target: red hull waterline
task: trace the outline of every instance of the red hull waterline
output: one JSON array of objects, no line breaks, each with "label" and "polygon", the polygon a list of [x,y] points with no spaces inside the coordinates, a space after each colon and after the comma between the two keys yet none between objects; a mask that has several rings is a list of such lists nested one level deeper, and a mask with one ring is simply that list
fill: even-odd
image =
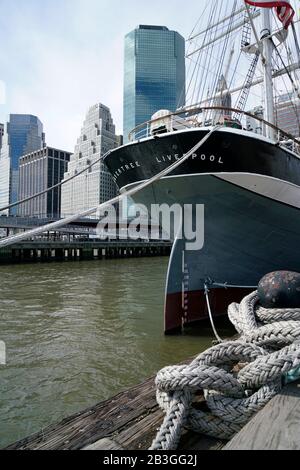
[{"label": "red hull waterline", "polygon": [[[209,317],[204,289],[199,291],[180,292],[171,294],[167,294],[165,305],[165,334],[170,334],[182,331],[183,327],[193,323],[209,319]],[[227,312],[228,307],[231,303],[236,302],[238,303],[253,290],[248,289],[234,288],[222,289],[211,289],[209,293],[209,297],[212,313],[214,318],[224,316]]]}]

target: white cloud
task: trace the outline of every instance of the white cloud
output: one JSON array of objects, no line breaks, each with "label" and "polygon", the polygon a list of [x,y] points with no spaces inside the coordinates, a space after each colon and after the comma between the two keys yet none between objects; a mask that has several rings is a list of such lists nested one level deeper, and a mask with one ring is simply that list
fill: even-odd
[{"label": "white cloud", "polygon": [[[199,0],[190,0],[190,9],[183,8],[181,0],[172,0],[172,14],[170,18],[170,4],[163,5],[159,0],[150,2],[110,0],[35,0],[0,0],[1,10],[5,9],[5,16],[0,18],[0,41],[6,54],[0,56],[0,70],[6,71],[3,77],[7,84],[7,101],[4,113],[31,113],[39,116],[43,123],[48,144],[72,151],[80,131],[87,109],[98,101],[110,107],[118,132],[122,133],[123,79],[123,59],[124,35],[138,24],[162,24],[178,30],[184,34],[192,29],[194,18],[193,9],[200,14]],[[4,119],[2,113],[0,121]]]}]

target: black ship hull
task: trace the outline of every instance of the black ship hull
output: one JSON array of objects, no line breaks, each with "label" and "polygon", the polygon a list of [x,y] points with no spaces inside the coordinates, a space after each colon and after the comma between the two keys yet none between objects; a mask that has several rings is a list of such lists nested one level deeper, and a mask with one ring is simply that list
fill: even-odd
[{"label": "black ship hull", "polygon": [[[218,284],[226,284],[238,287],[225,288],[212,286],[211,298],[214,315],[225,314],[228,303],[241,299],[248,290],[244,286],[255,286],[264,274],[277,269],[300,270],[300,264],[300,165],[300,161],[297,155],[262,137],[243,131],[224,128],[215,132],[203,146],[183,164],[172,173],[136,195],[134,200],[149,207],[153,204],[203,204],[205,208],[205,232],[204,247],[200,250],[192,251],[186,250],[186,240],[180,238],[174,242],[167,280],[165,314],[165,331],[169,332],[181,326],[208,317],[204,293],[204,284],[209,279]],[[106,158],[105,162],[119,187],[124,190],[152,177],[188,152],[207,133],[207,129],[193,129],[164,135],[124,146],[114,151]]]}]

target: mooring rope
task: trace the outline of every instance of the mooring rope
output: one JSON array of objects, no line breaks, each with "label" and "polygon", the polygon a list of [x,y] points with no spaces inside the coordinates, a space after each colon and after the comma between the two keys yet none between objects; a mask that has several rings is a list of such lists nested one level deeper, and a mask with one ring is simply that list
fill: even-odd
[{"label": "mooring rope", "polygon": [[[189,365],[167,367],[158,373],[156,380],[158,405],[167,413],[163,423],[152,445],[150,450],[173,450],[177,448],[184,428],[213,437],[228,440],[241,430],[253,415],[264,407],[283,387],[283,378],[300,366],[300,309],[265,309],[260,306],[257,290],[243,299],[241,303],[230,305],[228,310],[229,318],[241,336],[238,340],[223,342],[202,353]],[[201,411],[194,401],[197,393],[203,391],[209,411]]]},{"label": "mooring rope", "polygon": [[60,220],[42,226],[28,231],[27,232],[11,236],[0,240],[0,248],[4,248],[32,237],[36,236],[45,232],[57,230],[71,223],[76,221],[80,218],[86,217],[101,210],[103,211],[107,206],[117,204],[126,198],[132,196],[168,175],[173,171],[179,167],[203,146],[216,130],[220,129],[223,126],[216,125],[189,151],[179,159],[156,175],[136,186],[130,189],[118,196],[97,206]]}]

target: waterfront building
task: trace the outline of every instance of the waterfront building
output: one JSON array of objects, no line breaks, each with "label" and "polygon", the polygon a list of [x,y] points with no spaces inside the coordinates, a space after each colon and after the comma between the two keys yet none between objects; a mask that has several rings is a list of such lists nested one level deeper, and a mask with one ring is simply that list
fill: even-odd
[{"label": "waterfront building", "polygon": [[[19,160],[21,156],[45,147],[45,136],[43,132],[43,126],[40,120],[36,116],[19,114],[11,114],[5,128],[5,132],[3,137],[2,146],[0,157],[0,207],[6,206],[18,200],[19,166]],[[14,208],[8,212],[12,215],[16,215],[18,209]]]},{"label": "waterfront building", "polygon": [[[101,104],[97,104],[89,109],[73,154],[64,177],[66,179],[76,174],[90,165],[111,149],[117,148],[121,141],[120,136],[116,136],[114,123],[109,108]],[[72,215],[96,206],[114,197],[117,193],[117,188],[112,178],[105,165],[99,162],[84,173],[62,186],[62,198],[61,211],[63,216]]]},{"label": "waterfront building", "polygon": [[117,135],[116,138],[117,145],[118,147],[122,146],[124,142],[123,135]]},{"label": "waterfront building", "polygon": [[282,94],[282,95],[278,97],[275,108],[276,112],[277,125],[283,130],[291,134],[295,137],[300,137],[300,102],[299,98],[295,98],[292,93]]},{"label": "waterfront building", "polygon": [[2,145],[2,141],[4,134],[4,124],[0,123],[0,152],[1,150]]},{"label": "waterfront building", "polygon": [[[276,101],[275,105],[276,123],[278,127],[295,137],[300,137],[300,102],[299,98],[295,98],[292,93],[287,93],[279,96]],[[263,133],[263,124],[256,120],[252,118],[247,116],[247,129],[256,133],[261,134]],[[264,109],[261,105],[248,112],[252,114],[261,118],[264,118]]]},{"label": "waterfront building", "polygon": [[[20,158],[19,167],[19,199],[21,200],[45,190],[61,182],[67,169],[68,164],[72,153],[50,147],[45,147],[37,151],[25,155]],[[19,206],[18,214],[22,216],[35,217],[44,217],[59,218],[61,205],[61,187],[56,189],[25,203]]]},{"label": "waterfront building", "polygon": [[128,134],[136,126],[150,119],[153,114],[162,109],[173,111],[185,104],[185,40],[178,32],[170,31],[166,26],[152,26],[140,25],[125,37],[124,78],[124,142],[128,142]]}]

